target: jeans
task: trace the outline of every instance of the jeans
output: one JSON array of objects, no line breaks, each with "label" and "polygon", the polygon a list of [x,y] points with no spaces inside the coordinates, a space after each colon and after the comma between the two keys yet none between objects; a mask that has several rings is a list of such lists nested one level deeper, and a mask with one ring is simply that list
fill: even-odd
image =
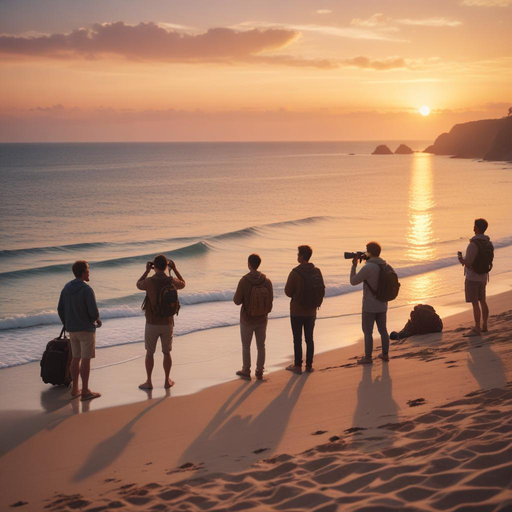
[{"label": "jeans", "polygon": [[386,326],[387,312],[373,313],[362,311],[362,327],[364,335],[365,351],[366,357],[372,357],[373,347],[373,331],[374,323],[376,322],[378,330],[381,336],[382,346],[382,354],[387,355],[389,351],[389,337]]},{"label": "jeans", "polygon": [[313,362],[314,350],[314,345],[313,334],[316,317],[314,316],[291,316],[291,324],[293,336],[294,348],[294,364],[297,366],[301,366],[303,361],[302,338],[302,330],[304,330],[304,334],[306,345],[306,366],[311,366]]},{"label": "jeans", "polygon": [[256,371],[262,373],[264,368],[265,358],[266,353],[265,346],[267,323],[259,325],[250,325],[241,323],[240,326],[242,345],[243,371],[250,371],[251,365],[251,350],[250,350],[253,334],[255,334],[257,350],[257,354]]}]

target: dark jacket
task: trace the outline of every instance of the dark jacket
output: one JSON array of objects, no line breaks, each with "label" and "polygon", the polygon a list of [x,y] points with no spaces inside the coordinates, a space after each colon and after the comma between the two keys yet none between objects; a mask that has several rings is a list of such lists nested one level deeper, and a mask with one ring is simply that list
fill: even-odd
[{"label": "dark jacket", "polygon": [[99,318],[99,311],[96,302],[94,291],[90,286],[80,279],[76,278],[66,284],[61,293],[58,306],[58,313],[61,320],[65,327],[66,331],[70,332],[85,331],[94,332],[96,329],[94,322]]},{"label": "dark jacket", "polygon": [[261,284],[267,288],[271,295],[271,300],[273,300],[273,289],[271,281],[262,273],[258,271],[251,271],[240,279],[233,300],[236,305],[242,305],[241,309],[240,318],[241,323],[252,325],[259,325],[267,323],[268,319],[268,314],[257,317],[252,317],[247,314],[246,309],[249,304],[251,293],[253,286]]},{"label": "dark jacket", "polygon": [[[301,295],[304,279],[295,269],[289,274],[285,288],[285,294],[291,298],[290,305],[290,316],[316,316],[317,312],[317,308],[306,308],[300,304],[299,299]],[[311,263],[303,263],[294,268],[306,272],[311,272],[315,271],[321,274],[320,270]]]}]

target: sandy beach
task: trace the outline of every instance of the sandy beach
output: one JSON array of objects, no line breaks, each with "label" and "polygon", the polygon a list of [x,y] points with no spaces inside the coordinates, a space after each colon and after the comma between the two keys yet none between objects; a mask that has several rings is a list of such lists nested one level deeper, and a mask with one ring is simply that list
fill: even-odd
[{"label": "sandy beach", "polygon": [[[69,390],[54,388],[43,413],[14,411],[2,415],[1,508],[19,507],[23,510],[283,510],[508,510],[512,505],[512,426],[510,422],[512,403],[512,291],[490,297],[490,332],[478,338],[462,337],[472,318],[469,311],[445,319],[444,333],[414,337],[393,344],[390,363],[375,362],[373,366],[357,367],[355,359],[361,352],[361,343],[317,355],[314,374],[293,375],[285,371],[270,372],[267,382],[231,381],[188,396],[172,396],[172,392],[134,404],[96,410],[68,397]],[[323,336],[337,337],[335,328],[319,330]],[[15,369],[20,378],[28,365]],[[120,375],[113,367],[112,378]]]}]

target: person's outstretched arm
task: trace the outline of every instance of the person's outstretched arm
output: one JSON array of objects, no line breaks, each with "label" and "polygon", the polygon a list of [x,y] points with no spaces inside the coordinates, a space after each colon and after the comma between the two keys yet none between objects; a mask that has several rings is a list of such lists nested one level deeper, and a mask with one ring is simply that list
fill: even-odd
[{"label": "person's outstretched arm", "polygon": [[360,271],[356,273],[357,267],[357,259],[355,264],[353,260],[350,276],[350,284],[354,286],[362,283],[370,277],[370,269],[365,264]]},{"label": "person's outstretched arm", "polygon": [[152,264],[151,262],[147,262],[146,267],[146,269],[142,276],[137,281],[136,285],[139,290],[147,290],[145,281],[149,274],[152,268]]},{"label": "person's outstretched arm", "polygon": [[177,269],[175,264],[173,261],[169,260],[169,265],[171,270],[173,270],[177,278],[173,278],[173,284],[175,285],[176,289],[182,289],[186,286],[186,282],[185,281]]}]

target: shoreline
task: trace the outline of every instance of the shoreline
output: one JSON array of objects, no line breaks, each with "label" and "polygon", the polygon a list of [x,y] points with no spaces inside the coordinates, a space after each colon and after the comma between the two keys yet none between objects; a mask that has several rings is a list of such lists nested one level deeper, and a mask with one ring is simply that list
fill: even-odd
[{"label": "shoreline", "polygon": [[[177,383],[171,392],[171,396],[186,396],[223,383],[239,380],[234,374],[241,364],[241,353],[239,325],[207,329],[175,337],[173,348],[173,362],[172,377]],[[147,400],[147,395],[136,387],[145,379],[143,359],[145,354],[143,342],[137,342],[97,349],[97,356],[93,364],[91,375],[91,385],[93,389],[102,392],[102,397],[90,403],[90,409],[94,410],[120,406]],[[0,369],[0,387],[14,391],[5,396],[0,406],[0,415],[7,410],[18,409],[21,403],[24,411],[42,412],[62,406],[66,397],[64,392],[56,399],[58,389],[41,382],[39,361]],[[317,319],[315,331],[315,349],[316,357],[339,348],[360,345],[362,350],[362,334],[360,324],[360,313],[347,315],[335,315]],[[294,357],[289,318],[270,319],[267,335],[267,358],[265,375],[269,376],[282,369]],[[463,293],[456,292],[428,301],[443,319],[470,309],[470,305],[463,302]],[[412,305],[390,307],[388,314],[388,331],[400,330],[408,319]],[[488,286],[489,298],[512,289],[512,272],[506,272],[495,276]],[[152,393],[152,399],[167,396],[160,381],[162,355],[157,349],[154,372],[155,388]],[[193,362],[181,357],[180,350],[199,354]],[[219,339],[223,339],[223,348],[219,351],[214,343]],[[251,347],[253,363],[255,362],[256,348],[254,342]],[[331,311],[336,311],[337,306],[335,301],[326,307]],[[360,292],[356,291],[355,297],[360,301]],[[378,340],[378,333],[374,332],[374,338]],[[23,382],[22,386],[17,386],[17,382]]]},{"label": "shoreline", "polygon": [[[87,497],[88,503],[101,503],[101,494],[120,496],[119,484],[139,489],[150,484],[175,486],[180,481],[197,476],[208,480],[218,473],[230,475],[245,471],[263,458],[312,450],[324,455],[318,444],[333,434],[348,442],[343,432],[355,428],[372,430],[380,424],[413,421],[418,414],[474,391],[504,387],[512,375],[512,357],[503,350],[503,340],[492,350],[486,341],[473,349],[474,340],[462,338],[460,323],[471,321],[471,312],[465,311],[445,319],[445,331],[441,334],[419,336],[391,345],[392,360],[388,365],[378,362],[367,369],[356,366],[354,359],[361,351],[357,344],[318,354],[315,361],[316,373],[297,376],[283,370],[272,373],[267,383],[234,380],[185,396],[153,397],[147,395],[147,400],[122,406],[93,410],[89,403],[66,400],[55,401],[42,415],[29,411],[11,411],[9,445],[0,463],[5,507],[21,500],[29,503],[24,510],[36,510],[43,499],[50,499],[54,491],[69,496],[80,494]],[[510,310],[512,295],[510,291],[488,298],[494,323],[503,317],[507,324],[506,341],[510,344],[511,313],[505,318],[499,313]],[[426,402],[421,408],[408,407],[407,401],[424,398]],[[457,353],[467,350],[472,354],[465,366]],[[323,334],[332,338],[340,334],[334,325]],[[25,383],[20,380],[11,391],[15,394]],[[63,510],[71,510],[71,499],[66,498]],[[51,503],[50,511],[58,509],[55,497]],[[430,379],[437,372],[447,378]],[[326,452],[338,449],[327,444]],[[385,448],[392,449],[394,441]]]}]

